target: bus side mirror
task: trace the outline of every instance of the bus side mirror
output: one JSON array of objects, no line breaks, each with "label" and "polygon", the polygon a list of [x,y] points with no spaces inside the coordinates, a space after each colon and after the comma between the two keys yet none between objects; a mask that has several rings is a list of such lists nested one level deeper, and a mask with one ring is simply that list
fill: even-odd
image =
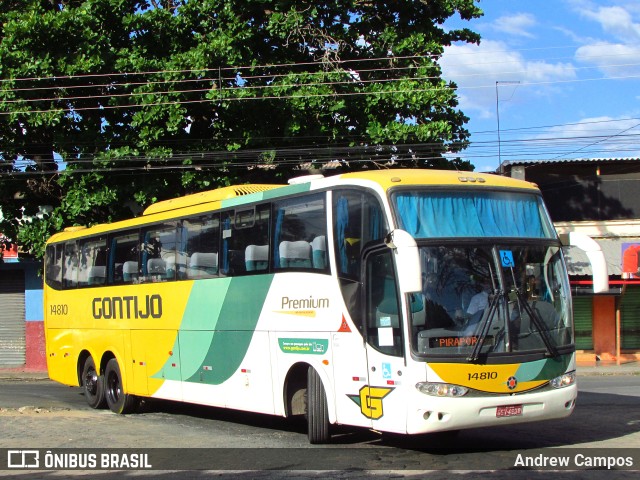
[{"label": "bus side mirror", "polygon": [[422,290],[422,286],[420,262],[418,248],[415,239],[407,232],[403,230],[397,229],[390,232],[385,239],[385,244],[394,251],[398,276],[398,284],[401,292],[405,293],[418,292]]},{"label": "bus side mirror", "polygon": [[609,290],[609,280],[607,264],[603,251],[599,244],[589,236],[576,232],[569,232],[564,234],[558,235],[563,245],[568,245],[577,247],[585,252],[591,264],[593,283],[593,293],[607,293]]}]

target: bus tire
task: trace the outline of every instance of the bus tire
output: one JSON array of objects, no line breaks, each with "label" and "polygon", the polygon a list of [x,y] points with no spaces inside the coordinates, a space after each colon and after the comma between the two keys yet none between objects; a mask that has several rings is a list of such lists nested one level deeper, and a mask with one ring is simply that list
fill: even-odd
[{"label": "bus tire", "polygon": [[308,439],[311,444],[317,444],[328,443],[330,439],[328,410],[326,394],[319,375],[313,367],[309,367],[307,379],[307,415]]},{"label": "bus tire", "polygon": [[111,411],[118,414],[126,414],[134,412],[138,405],[138,399],[135,395],[128,394],[123,391],[122,376],[117,360],[114,358],[108,361],[105,369],[104,380],[106,403]]},{"label": "bus tire", "polygon": [[104,377],[100,375],[96,368],[93,358],[90,355],[85,361],[82,372],[82,378],[81,376],[83,390],[86,401],[91,408],[98,409],[105,408],[107,404],[106,402],[104,384]]}]

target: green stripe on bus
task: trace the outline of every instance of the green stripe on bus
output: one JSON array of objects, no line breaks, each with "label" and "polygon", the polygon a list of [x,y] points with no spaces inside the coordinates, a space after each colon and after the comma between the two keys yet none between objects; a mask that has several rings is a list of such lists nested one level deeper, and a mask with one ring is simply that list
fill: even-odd
[{"label": "green stripe on bus", "polygon": [[[272,283],[273,275],[258,275],[232,278],[224,295],[221,308],[216,310],[218,299],[213,298],[222,293],[211,289],[198,293],[198,302],[202,304],[205,311],[209,309],[214,331],[208,346],[203,347],[201,342],[197,347],[201,349],[196,356],[191,353],[192,359],[202,358],[202,360],[184,366],[183,379],[190,382],[220,384],[229,379],[239,367],[246,354],[262,310],[264,301]],[[206,289],[208,282],[201,282],[197,289]],[[183,345],[182,350],[194,348],[192,345]],[[200,295],[207,297],[204,301],[200,299]]]},{"label": "green stripe on bus", "polygon": [[201,367],[210,348],[226,295],[231,283],[230,277],[212,280],[195,282],[189,297],[180,329],[179,341],[182,345],[181,358],[181,378],[189,378],[196,374]]},{"label": "green stripe on bus", "polygon": [[520,365],[516,372],[516,376],[519,381],[528,381],[549,380],[559,376],[565,373],[571,358],[571,354],[567,355],[562,355],[556,358],[540,360]]},{"label": "green stripe on bus", "polygon": [[303,183],[294,185],[284,186],[276,189],[263,191],[224,200],[221,203],[221,207],[224,208],[232,207],[246,204],[250,202],[258,202],[283,196],[306,192],[310,190],[310,183]]}]

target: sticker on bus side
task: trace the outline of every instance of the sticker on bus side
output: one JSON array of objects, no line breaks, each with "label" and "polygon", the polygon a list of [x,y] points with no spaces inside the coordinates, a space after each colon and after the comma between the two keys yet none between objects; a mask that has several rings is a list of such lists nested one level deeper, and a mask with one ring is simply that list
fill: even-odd
[{"label": "sticker on bus side", "polygon": [[285,353],[293,353],[317,355],[321,355],[327,352],[328,346],[328,340],[324,339],[285,338],[279,338],[278,341],[280,350]]},{"label": "sticker on bus side", "polygon": [[384,414],[383,405],[383,399],[392,392],[395,388],[385,387],[380,387],[365,385],[359,390],[359,394],[347,395],[355,404],[359,406],[363,415],[367,418],[375,420],[382,418]]}]

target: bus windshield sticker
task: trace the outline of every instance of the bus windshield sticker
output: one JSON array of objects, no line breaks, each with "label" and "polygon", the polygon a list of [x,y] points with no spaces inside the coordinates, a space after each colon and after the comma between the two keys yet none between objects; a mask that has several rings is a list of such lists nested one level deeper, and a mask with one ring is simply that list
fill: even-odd
[{"label": "bus windshield sticker", "polygon": [[378,346],[382,347],[389,346],[394,346],[393,332],[393,328],[389,327],[384,327],[378,328],[378,337],[379,341]]},{"label": "bus windshield sticker", "polygon": [[502,266],[507,268],[514,267],[515,267],[514,257],[513,256],[513,252],[510,250],[500,250],[500,257]]}]

